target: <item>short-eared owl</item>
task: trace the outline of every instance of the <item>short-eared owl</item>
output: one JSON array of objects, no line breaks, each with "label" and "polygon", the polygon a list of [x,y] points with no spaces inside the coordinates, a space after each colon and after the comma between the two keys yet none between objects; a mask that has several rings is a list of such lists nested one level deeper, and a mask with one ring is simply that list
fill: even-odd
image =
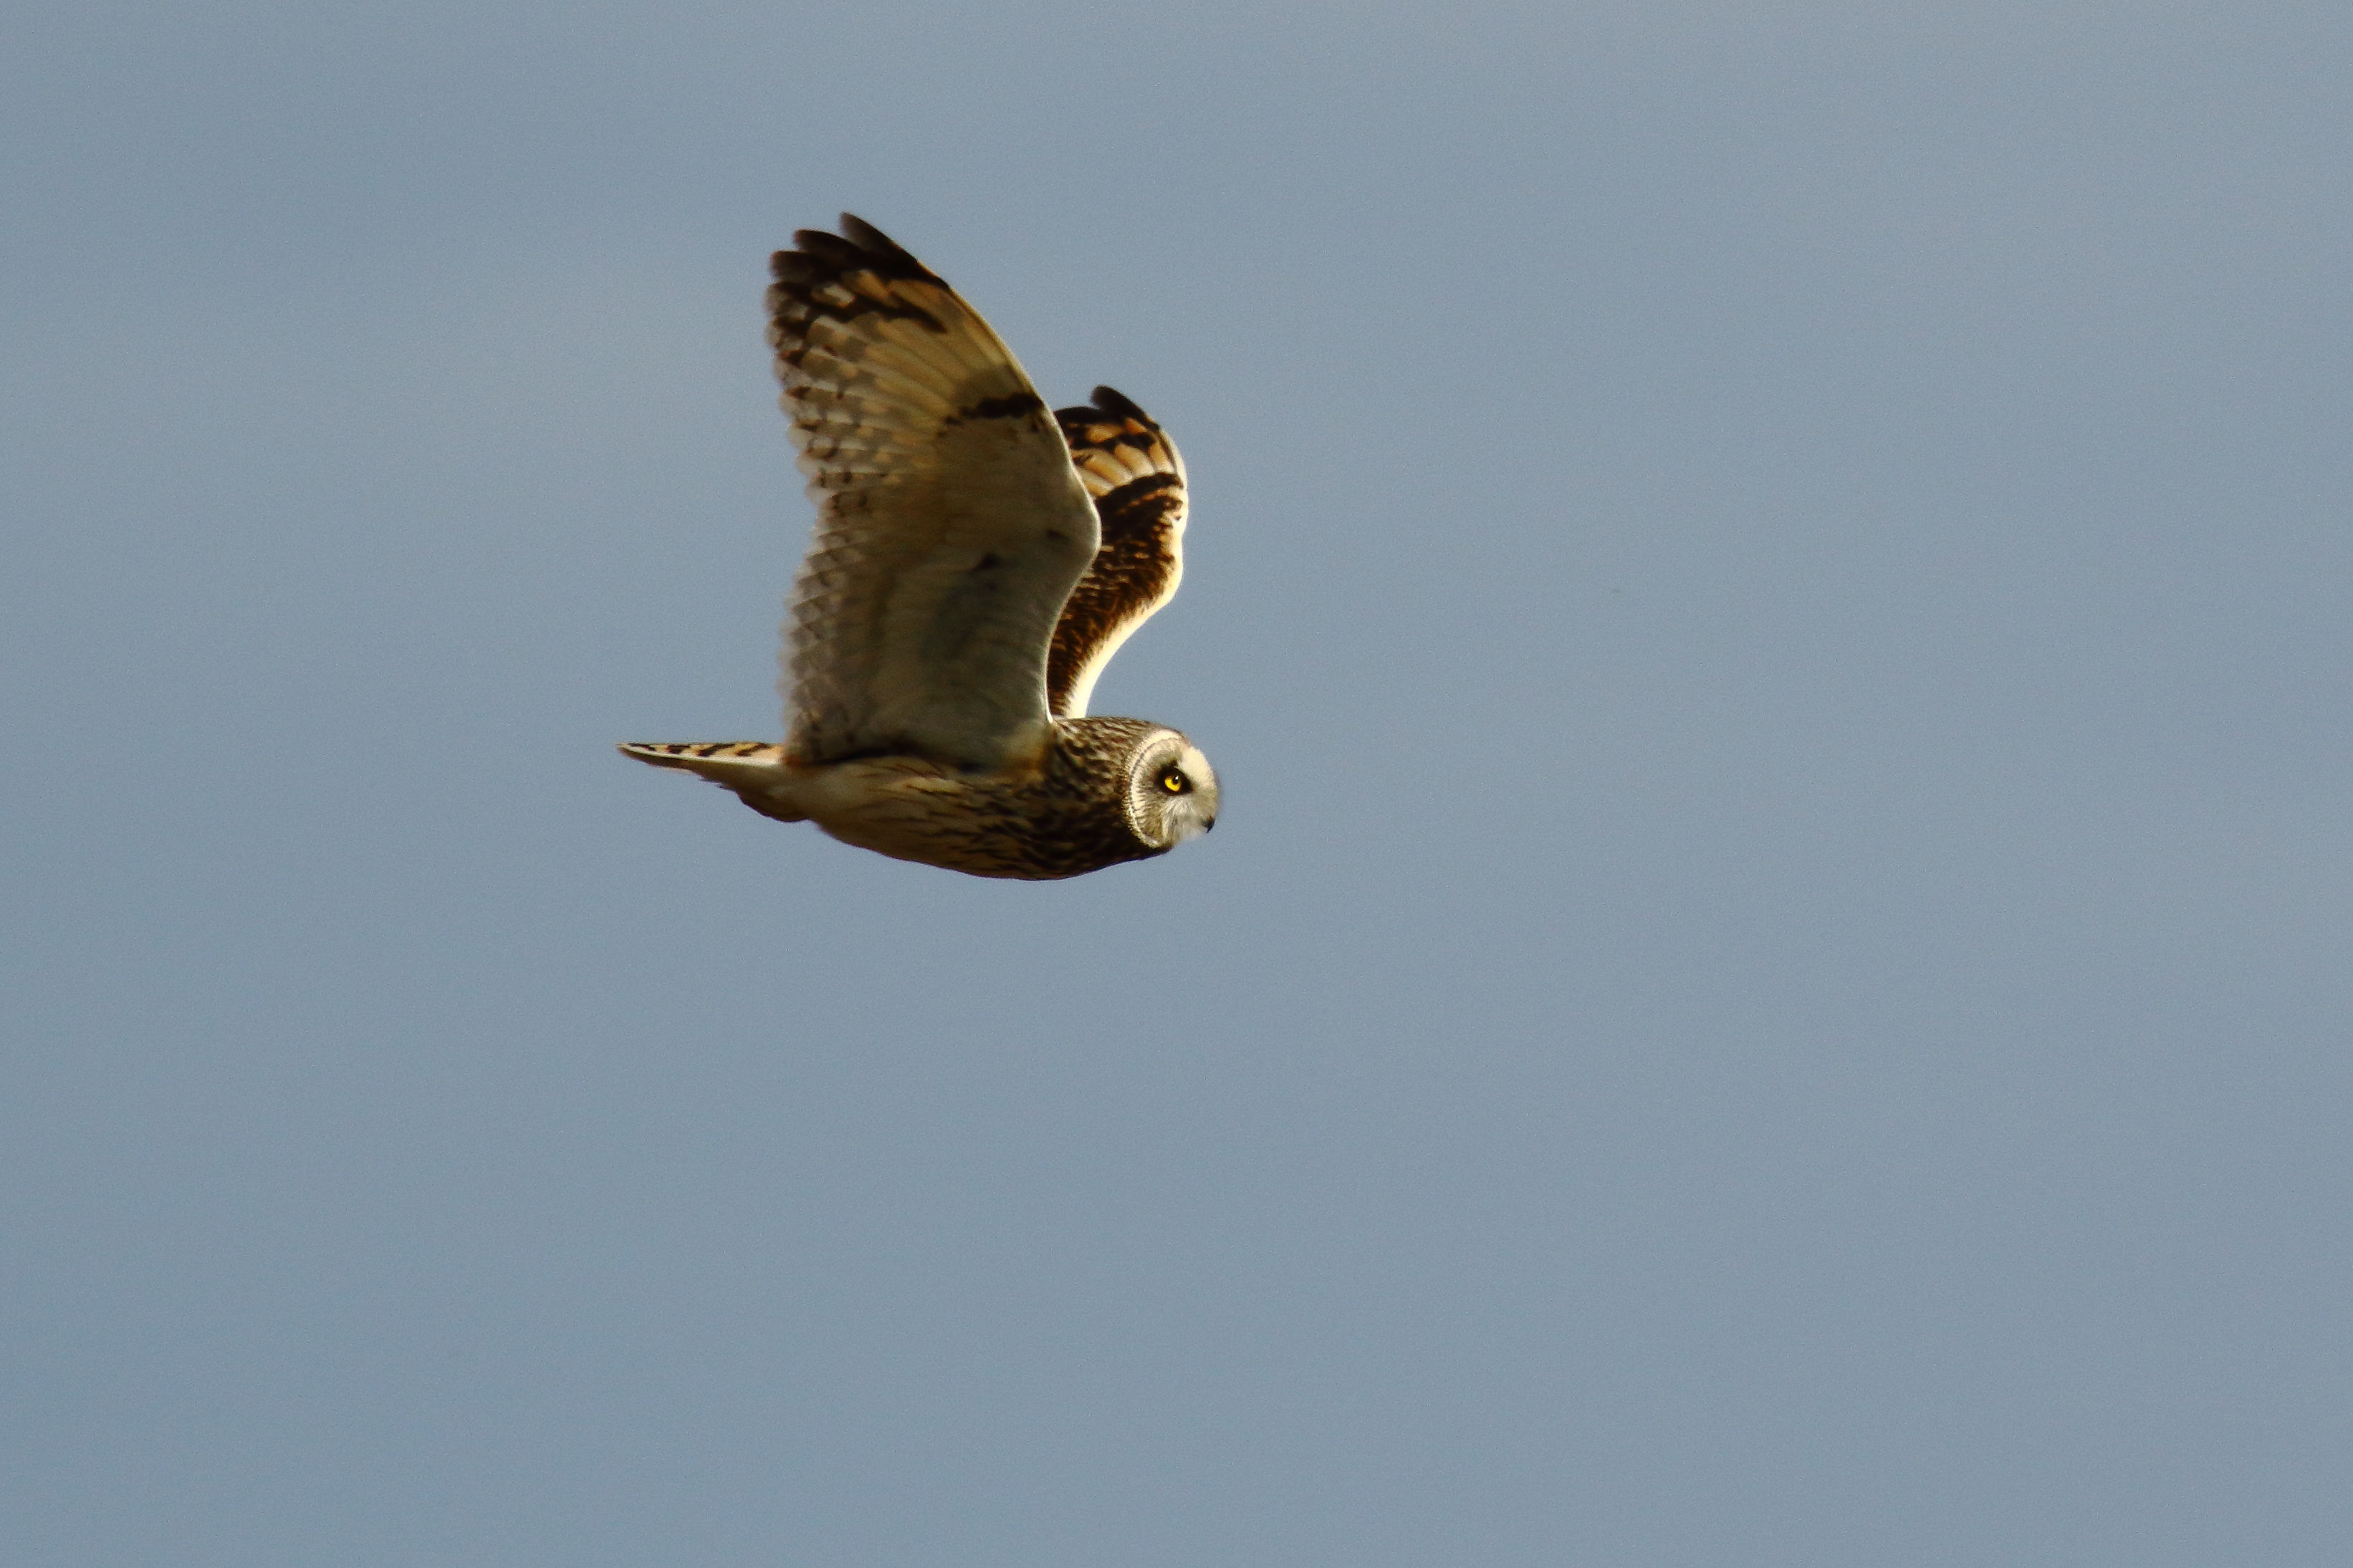
[{"label": "short-eared owl", "polygon": [[1114,650],[1177,589],[1186,513],[1184,464],[1158,425],[1120,393],[1098,386],[1092,405],[1050,413],[1010,350],[946,283],[873,226],[845,214],[840,235],[804,230],[773,259],[769,336],[794,442],[819,518],[795,586],[786,632],[786,741],[623,745],[625,754],[723,784],[754,810],[890,856],[981,876],[1050,880],[1159,855],[1215,825],[1219,786],[1208,762],[1181,732],[1136,720],[1085,716],[1093,684]]}]

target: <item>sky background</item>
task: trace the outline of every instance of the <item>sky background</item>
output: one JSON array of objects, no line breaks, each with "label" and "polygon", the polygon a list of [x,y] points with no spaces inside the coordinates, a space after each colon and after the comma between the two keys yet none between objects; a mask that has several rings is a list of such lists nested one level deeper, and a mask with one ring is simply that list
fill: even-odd
[{"label": "sky background", "polygon": [[[6,1044],[0,1117],[0,1534],[26,1568],[1664,1568],[2340,1564],[2353,1552],[2353,727],[2349,727],[2353,11],[2317,4],[1261,5],[76,2],[19,5],[0,65],[0,698],[16,759],[1,836]],[[775,738],[774,627],[808,525],[760,337],[767,252],[846,207],[889,229],[979,305],[1056,403],[1108,381],[1163,418],[1187,455],[1196,501],[1186,591],[1110,668],[1096,706],[1185,728],[1219,768],[1221,830],[1168,858],[1060,885],[994,884],[859,853],[616,756],[615,741]]]}]

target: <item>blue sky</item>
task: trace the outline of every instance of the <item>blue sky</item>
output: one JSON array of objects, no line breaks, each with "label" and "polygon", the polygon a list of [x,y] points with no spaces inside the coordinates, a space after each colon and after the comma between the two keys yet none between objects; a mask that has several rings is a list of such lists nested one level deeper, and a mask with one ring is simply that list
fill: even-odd
[{"label": "blue sky", "polygon": [[[28,6],[1,68],[1,692],[21,761],[0,847],[10,1021],[0,1107],[0,1525],[18,1562],[76,1567],[709,1564],[1249,1567],[2322,1563],[2353,1549],[2348,778],[2348,19],[2322,5],[765,6],[760,5]],[[615,756],[613,741],[775,737],[775,623],[807,523],[759,335],[765,254],[845,207],[883,226],[973,298],[1058,403],[1108,381],[1159,416],[1186,449],[1196,502],[1186,590],[1112,665],[1095,705],[1184,727],[1219,767],[1220,831],[1166,858],[1057,886],[994,885],[862,855]]]}]

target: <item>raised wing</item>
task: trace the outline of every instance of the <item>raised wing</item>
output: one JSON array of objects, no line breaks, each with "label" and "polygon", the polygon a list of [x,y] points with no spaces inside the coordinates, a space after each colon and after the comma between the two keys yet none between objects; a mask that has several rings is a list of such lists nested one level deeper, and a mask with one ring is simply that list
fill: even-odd
[{"label": "raised wing", "polygon": [[954,289],[877,229],[845,214],[840,236],[804,230],[774,259],[770,336],[793,437],[819,519],[797,582],[786,632],[788,753],[803,763],[907,750],[988,768],[1016,760],[1043,743],[1048,718],[1045,672],[1051,633],[1071,588],[1097,553],[1098,523],[1059,429],[1010,350]]},{"label": "raised wing", "polygon": [[1185,470],[1180,455],[1156,423],[1134,403],[1110,387],[1097,386],[1092,406],[1061,409],[1056,414],[1079,476],[1096,509],[1101,540],[1097,552],[1066,603],[1054,630],[1048,668],[1049,702],[1057,717],[1083,717],[1099,673],[1125,639],[1175,595],[1182,575],[1182,541],[1187,517]]}]

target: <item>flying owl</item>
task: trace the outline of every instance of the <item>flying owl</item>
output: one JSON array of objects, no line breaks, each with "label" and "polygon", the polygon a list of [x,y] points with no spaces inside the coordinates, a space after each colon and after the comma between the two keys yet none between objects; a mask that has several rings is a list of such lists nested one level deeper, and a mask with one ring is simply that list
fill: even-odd
[{"label": "flying owl", "polygon": [[773,259],[769,337],[798,459],[818,514],[813,542],[796,579],[786,631],[786,742],[625,743],[624,754],[722,784],[756,811],[892,857],[985,877],[1054,880],[1159,855],[1214,826],[1219,792],[1207,758],[1179,731],[1144,721],[1086,715],[1095,681],[1115,649],[1177,590],[1186,514],[1185,467],[1160,426],[1117,391],[1096,387],[1091,405],[1050,412],[1008,347],[944,280],[870,224],[844,214],[840,235],[806,230]]}]

